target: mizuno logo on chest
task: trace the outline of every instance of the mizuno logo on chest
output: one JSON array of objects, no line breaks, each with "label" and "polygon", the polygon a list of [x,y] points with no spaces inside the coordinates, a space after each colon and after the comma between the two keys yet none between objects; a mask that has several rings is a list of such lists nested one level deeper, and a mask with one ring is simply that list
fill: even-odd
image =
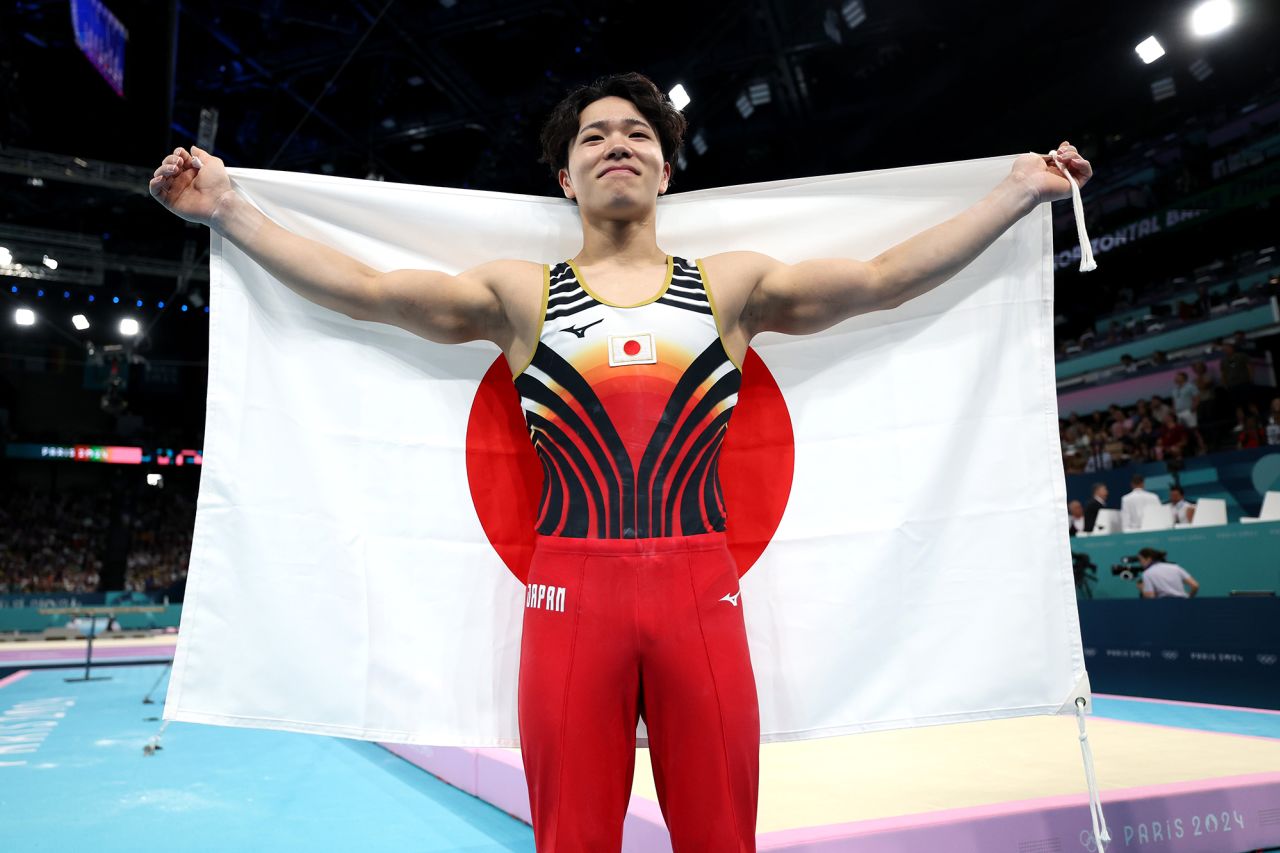
[{"label": "mizuno logo on chest", "polygon": [[597,324],[603,322],[603,318],[580,327],[571,326],[563,328],[559,331],[572,333],[581,340],[585,337],[585,333],[588,329]]}]

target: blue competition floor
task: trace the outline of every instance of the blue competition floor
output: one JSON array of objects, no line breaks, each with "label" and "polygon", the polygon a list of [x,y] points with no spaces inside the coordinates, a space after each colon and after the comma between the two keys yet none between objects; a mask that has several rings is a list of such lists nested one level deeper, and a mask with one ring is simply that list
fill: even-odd
[{"label": "blue competition floor", "polygon": [[33,752],[0,749],[0,849],[7,851],[165,851],[169,853],[246,851],[466,851],[472,853],[534,850],[532,830],[520,821],[440,781],[372,743],[295,734],[178,723],[168,725],[161,740],[162,749],[148,758],[142,749],[157,733],[165,690],[167,675],[153,695],[156,705],[141,702],[161,674],[158,666],[95,667],[93,674],[110,676],[110,681],[66,683],[64,677],[83,675],[83,669],[38,670],[0,690],[0,734],[32,736]]},{"label": "blue competition floor", "polygon": [[[38,669],[0,689],[0,850],[17,852],[83,849],[99,853],[163,849],[169,853],[224,851],[463,851],[534,851],[531,828],[498,810],[439,781],[374,744],[343,739],[180,723],[166,727],[159,752],[147,757],[142,749],[161,731],[159,716],[167,686],[167,670],[155,664],[95,667],[94,676],[110,676],[108,681],[69,683],[63,679],[83,675],[83,669]],[[1183,728],[1280,738],[1280,714],[1201,707],[1095,696],[1096,716]],[[141,702],[152,688],[155,705]]]},{"label": "blue competition floor", "polygon": [[1094,696],[1094,715],[1106,718],[1189,729],[1265,737],[1280,738],[1280,714],[1246,709],[1229,709],[1124,699],[1120,697],[1102,697]]}]

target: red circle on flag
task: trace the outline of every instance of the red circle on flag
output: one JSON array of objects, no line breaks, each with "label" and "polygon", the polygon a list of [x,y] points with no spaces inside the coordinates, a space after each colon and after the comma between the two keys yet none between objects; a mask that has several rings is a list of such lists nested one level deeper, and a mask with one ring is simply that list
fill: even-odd
[{"label": "red circle on flag", "polygon": [[[788,500],[794,472],[794,437],[790,416],[776,380],[756,352],[749,348],[744,361],[739,397],[721,451],[718,469],[727,512],[726,536],[740,576],[748,572],[775,534]],[[528,432],[505,357],[499,356],[481,380],[471,407],[466,435],[466,463],[469,489],[482,527],[492,545],[510,571],[524,584],[532,556],[543,473]],[[633,356],[640,346],[629,340],[623,349]]]},{"label": "red circle on flag", "polygon": [[623,348],[625,354],[629,356],[634,356],[640,352],[640,345],[638,341],[634,340],[629,340],[624,343]]}]

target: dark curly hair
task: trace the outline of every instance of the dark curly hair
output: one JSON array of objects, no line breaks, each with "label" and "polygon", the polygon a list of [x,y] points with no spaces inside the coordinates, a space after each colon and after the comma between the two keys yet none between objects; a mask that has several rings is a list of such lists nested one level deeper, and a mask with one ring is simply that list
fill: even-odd
[{"label": "dark curly hair", "polygon": [[542,156],[539,161],[550,166],[554,175],[567,166],[569,149],[578,131],[581,112],[593,102],[609,96],[624,98],[634,104],[640,113],[653,127],[658,136],[664,159],[673,164],[682,146],[687,126],[687,120],[652,80],[638,73],[631,72],[603,77],[573,90],[554,108],[544,125],[541,134]]}]

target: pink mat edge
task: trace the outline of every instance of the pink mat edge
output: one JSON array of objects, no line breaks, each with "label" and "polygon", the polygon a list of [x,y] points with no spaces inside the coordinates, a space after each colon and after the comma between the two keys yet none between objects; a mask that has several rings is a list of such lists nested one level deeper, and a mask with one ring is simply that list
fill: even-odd
[{"label": "pink mat edge", "polygon": [[19,670],[0,680],[0,689],[21,680],[31,674],[31,670]]},{"label": "pink mat edge", "polygon": [[[1071,807],[1088,808],[1088,793],[1080,793],[954,809],[808,827],[800,827],[759,834],[758,839],[761,846],[852,837],[895,830],[963,823],[974,820]],[[1280,772],[1259,773],[1105,791],[1100,792],[1104,811],[1109,803],[1153,797],[1163,797],[1217,790],[1274,784],[1280,787]]]},{"label": "pink mat edge", "polygon": [[[1038,798],[832,824],[793,828],[762,833],[757,837],[762,846],[856,836],[895,830],[960,823],[976,820],[1070,807],[1088,808],[1088,794],[1082,793]],[[1280,784],[1280,771],[1275,771],[1101,791],[1104,809],[1111,802],[1188,794],[1206,791]],[[655,801],[633,794],[628,809],[627,819],[665,830],[660,808]],[[470,755],[478,761],[495,761],[509,769],[520,767],[519,759],[509,750],[480,747],[451,747],[446,749]],[[528,794],[522,785],[512,785],[512,790],[503,790],[507,798],[516,794],[515,787],[522,787],[521,793]],[[412,761],[430,773],[431,767]],[[394,745],[380,744],[389,749]],[[502,774],[512,779],[512,774]]]}]

